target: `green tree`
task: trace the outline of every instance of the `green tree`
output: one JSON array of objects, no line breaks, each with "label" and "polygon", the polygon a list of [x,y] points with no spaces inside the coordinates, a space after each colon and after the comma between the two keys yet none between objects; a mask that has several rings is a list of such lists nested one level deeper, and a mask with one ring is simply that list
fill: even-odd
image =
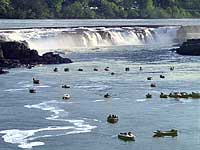
[{"label": "green tree", "polygon": [[9,17],[10,16],[10,12],[12,8],[10,6],[10,0],[0,0],[0,18],[1,18]]}]

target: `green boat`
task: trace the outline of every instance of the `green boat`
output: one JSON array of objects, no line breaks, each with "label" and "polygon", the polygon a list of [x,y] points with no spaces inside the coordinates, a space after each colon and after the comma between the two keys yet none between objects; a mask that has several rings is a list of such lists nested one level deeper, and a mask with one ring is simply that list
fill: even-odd
[{"label": "green boat", "polygon": [[159,131],[161,130],[154,131],[154,133],[153,137],[162,137],[169,136],[173,137],[178,136],[178,131],[174,129],[169,130],[171,131]]},{"label": "green boat", "polygon": [[168,95],[163,93],[161,93],[160,96],[160,98],[168,98]]}]

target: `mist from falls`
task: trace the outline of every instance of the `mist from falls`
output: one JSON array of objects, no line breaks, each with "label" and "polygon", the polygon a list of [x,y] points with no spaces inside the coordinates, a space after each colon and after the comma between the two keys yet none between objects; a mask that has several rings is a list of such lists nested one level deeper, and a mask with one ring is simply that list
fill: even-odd
[{"label": "mist from falls", "polygon": [[112,46],[133,45],[139,46],[142,45],[159,45],[163,44],[165,45],[174,43],[176,39],[176,33],[179,27],[172,27],[168,26],[166,27],[153,28],[141,27],[130,27],[108,28],[103,27],[95,28],[97,27],[85,28],[81,27],[77,28],[71,28],[49,29],[31,29],[9,30],[4,30],[0,31],[0,39],[8,41],[26,41],[31,49],[36,49],[40,54],[44,53],[48,51],[52,51],[59,50],[63,52],[70,51],[75,51],[78,49],[91,49],[95,48]]}]

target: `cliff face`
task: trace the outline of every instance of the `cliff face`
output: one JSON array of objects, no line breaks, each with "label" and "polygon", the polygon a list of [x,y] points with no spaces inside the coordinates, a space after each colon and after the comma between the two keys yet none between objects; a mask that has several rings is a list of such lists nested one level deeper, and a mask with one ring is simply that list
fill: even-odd
[{"label": "cliff face", "polygon": [[176,51],[178,54],[185,55],[200,56],[200,39],[190,39],[188,40],[181,45],[180,48],[176,49]]},{"label": "cliff face", "polygon": [[72,63],[72,61],[70,59],[61,57],[57,54],[53,54],[52,52],[44,54],[43,56],[39,56],[37,51],[29,49],[28,45],[24,42],[9,42],[1,41],[0,44],[0,67],[8,67],[6,68],[18,67],[22,65],[28,65],[47,64],[55,64],[68,63]]}]

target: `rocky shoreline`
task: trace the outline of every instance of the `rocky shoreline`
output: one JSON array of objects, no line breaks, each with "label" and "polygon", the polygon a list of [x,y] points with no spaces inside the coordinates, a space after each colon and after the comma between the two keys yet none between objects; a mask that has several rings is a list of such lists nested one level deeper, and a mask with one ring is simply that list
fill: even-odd
[{"label": "rocky shoreline", "polygon": [[[52,53],[54,52],[50,52],[43,54],[41,57],[38,53],[37,50],[31,50],[26,42],[22,42],[10,41],[9,42],[5,41],[0,41],[0,68],[12,68],[20,67],[25,66],[30,67],[28,66],[33,66],[41,64],[55,64],[72,63],[72,61],[70,59],[61,57],[57,54]],[[1,69],[0,74],[4,72],[2,69]]]},{"label": "rocky shoreline", "polygon": [[198,56],[200,56],[200,39],[188,39],[187,41],[182,44],[179,48],[173,50],[176,51],[178,54],[183,55]]}]

